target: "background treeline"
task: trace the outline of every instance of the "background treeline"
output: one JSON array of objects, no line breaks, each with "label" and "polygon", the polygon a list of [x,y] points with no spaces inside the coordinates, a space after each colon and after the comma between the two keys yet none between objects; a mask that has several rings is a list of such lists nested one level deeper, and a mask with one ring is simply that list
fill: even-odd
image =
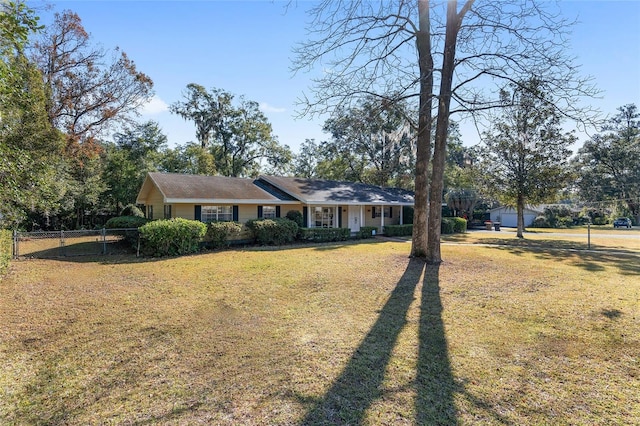
[{"label": "background treeline", "polygon": [[[106,50],[90,38],[78,15],[70,11],[58,13],[50,26],[40,26],[36,12],[21,2],[0,3],[0,223],[5,228],[37,229],[90,228],[101,226],[134,201],[146,173],[152,171],[250,177],[267,174],[354,181],[413,189],[415,180],[417,114],[413,105],[378,96],[367,97],[332,112],[322,127],[328,136],[323,142],[310,139],[301,143],[299,154],[279,142],[258,103],[218,88],[207,88],[195,83],[186,86],[182,98],[171,105],[169,110],[195,125],[196,142],[168,141],[157,122],[140,120],[140,110],[154,95],[152,78],[136,68],[135,62],[119,49]],[[449,205],[449,214],[470,219],[498,203],[509,205],[562,202],[584,205],[601,214],[629,216],[640,220],[640,172],[639,115],[635,104],[621,106],[574,155],[569,148],[576,142],[575,136],[563,130],[562,115],[549,106],[555,101],[534,78],[503,92],[506,108],[495,110],[479,145],[464,147],[455,121],[450,124],[442,200]]]}]

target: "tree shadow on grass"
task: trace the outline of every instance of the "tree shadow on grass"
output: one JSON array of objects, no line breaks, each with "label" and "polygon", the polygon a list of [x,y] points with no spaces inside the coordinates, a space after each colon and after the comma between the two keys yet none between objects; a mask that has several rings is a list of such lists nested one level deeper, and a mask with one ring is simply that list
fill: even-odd
[{"label": "tree shadow on grass", "polygon": [[419,342],[416,384],[416,424],[443,424],[452,425],[457,424],[457,412],[453,400],[453,396],[456,391],[456,386],[452,375],[442,314],[443,309],[440,296],[439,275],[439,265],[429,265],[426,269],[423,282],[419,328]]},{"label": "tree shadow on grass", "polygon": [[404,273],[371,329],[354,353],[343,371],[323,397],[314,404],[300,424],[304,425],[331,424],[362,424],[367,410],[377,400],[384,396],[382,386],[386,369],[399,336],[407,321],[406,317],[421,277],[425,272],[420,320],[418,364],[415,386],[417,395],[416,402],[416,423],[421,424],[456,424],[457,413],[453,402],[454,382],[451,372],[443,323],[438,280],[439,266],[430,266],[425,270],[425,264],[422,260],[411,259]]}]

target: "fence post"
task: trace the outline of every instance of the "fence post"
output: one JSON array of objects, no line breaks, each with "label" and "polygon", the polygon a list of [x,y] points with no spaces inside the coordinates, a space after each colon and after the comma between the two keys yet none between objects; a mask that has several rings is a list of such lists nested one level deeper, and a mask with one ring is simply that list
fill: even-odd
[{"label": "fence post", "polygon": [[60,233],[60,256],[63,257],[65,256],[65,245],[64,236],[64,232],[61,228]]},{"label": "fence post", "polygon": [[104,227],[102,229],[103,251],[103,255],[105,255],[107,254],[106,237],[106,231]]},{"label": "fence post", "polygon": [[13,234],[13,245],[12,249],[13,259],[17,259],[19,255],[18,248],[18,233],[16,229],[14,229]]}]

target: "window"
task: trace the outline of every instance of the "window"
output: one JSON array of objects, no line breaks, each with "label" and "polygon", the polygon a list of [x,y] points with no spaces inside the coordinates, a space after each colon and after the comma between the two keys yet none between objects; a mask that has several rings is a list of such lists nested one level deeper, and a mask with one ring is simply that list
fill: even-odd
[{"label": "window", "polygon": [[276,218],[276,207],[274,206],[262,206],[262,218],[267,219],[271,219]]},{"label": "window", "polygon": [[149,205],[147,208],[147,217],[149,220],[153,220],[154,219],[153,214],[153,205]]},{"label": "window", "polygon": [[233,221],[233,210],[232,206],[202,206],[201,211],[201,221],[206,223],[210,222],[221,221]]},{"label": "window", "polygon": [[313,219],[316,227],[330,228],[334,227],[334,209],[331,207],[315,207]]},{"label": "window", "polygon": [[170,205],[164,205],[164,219],[171,219],[172,217],[172,206]]},{"label": "window", "polygon": [[388,218],[392,217],[391,209],[390,205],[382,208],[378,207],[373,207],[373,218],[377,218],[381,217],[381,213],[383,209],[384,211],[384,218]]}]

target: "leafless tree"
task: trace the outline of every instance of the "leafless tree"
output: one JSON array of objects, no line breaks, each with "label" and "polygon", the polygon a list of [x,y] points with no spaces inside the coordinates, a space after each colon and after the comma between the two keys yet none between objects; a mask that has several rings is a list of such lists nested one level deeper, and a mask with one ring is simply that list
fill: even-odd
[{"label": "leafless tree", "polygon": [[[301,99],[301,115],[331,114],[335,107],[346,107],[366,96],[379,96],[388,102],[413,101],[418,118],[412,117],[417,131],[416,191],[412,256],[425,258],[429,262],[440,263],[440,230],[443,176],[449,116],[454,113],[469,115],[480,121],[483,111],[505,106],[500,94],[502,88],[534,76],[544,83],[546,90],[552,90],[558,102],[553,106],[565,116],[585,122],[590,116],[588,109],[580,108],[580,98],[596,94],[590,79],[579,76],[579,68],[567,54],[569,46],[569,31],[573,22],[564,18],[555,3],[518,0],[495,2],[487,0],[467,0],[458,5],[457,1],[404,0],[354,1],[324,0],[310,10],[309,39],[296,47],[293,68],[295,72],[317,70],[311,93]],[[431,145],[431,131],[436,113],[435,143]]]}]

